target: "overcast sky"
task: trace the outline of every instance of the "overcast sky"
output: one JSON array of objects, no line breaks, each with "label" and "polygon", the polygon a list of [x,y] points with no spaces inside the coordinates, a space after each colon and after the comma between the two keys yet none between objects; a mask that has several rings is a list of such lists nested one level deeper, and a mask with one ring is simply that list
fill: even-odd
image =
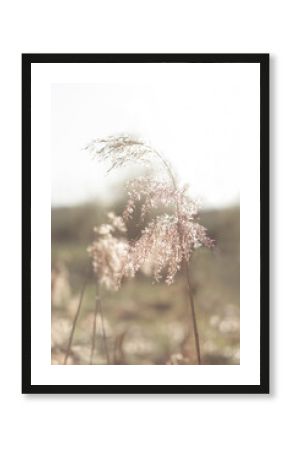
[{"label": "overcast sky", "polygon": [[156,76],[156,82],[150,77],[148,82],[145,75],[141,77],[122,77],[120,82],[117,72],[109,81],[92,84],[83,83],[52,84],[52,205],[69,205],[83,202],[98,196],[104,197],[113,195],[119,175],[113,171],[109,177],[105,173],[106,167],[92,160],[81,149],[94,138],[121,133],[133,134],[146,139],[168,157],[179,175],[181,181],[189,183],[192,196],[199,198],[205,207],[220,207],[238,203],[240,186],[239,165],[239,155],[247,141],[247,130],[251,125],[247,120],[247,111],[251,105],[251,73],[246,65],[225,65],[219,64],[212,70],[213,65],[205,64],[191,69],[190,77],[182,77],[180,73],[167,78]]}]

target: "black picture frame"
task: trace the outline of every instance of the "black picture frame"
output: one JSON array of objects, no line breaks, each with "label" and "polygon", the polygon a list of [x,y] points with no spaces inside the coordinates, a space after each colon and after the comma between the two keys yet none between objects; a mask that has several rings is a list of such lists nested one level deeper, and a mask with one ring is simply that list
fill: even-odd
[{"label": "black picture frame", "polygon": [[[269,394],[269,58],[269,54],[22,54],[22,61],[22,393],[45,394],[181,394]],[[260,384],[254,385],[125,385],[31,385],[31,378],[31,64],[36,63],[80,63],[119,63],[205,63],[209,64],[222,63],[260,63],[260,234]]]}]

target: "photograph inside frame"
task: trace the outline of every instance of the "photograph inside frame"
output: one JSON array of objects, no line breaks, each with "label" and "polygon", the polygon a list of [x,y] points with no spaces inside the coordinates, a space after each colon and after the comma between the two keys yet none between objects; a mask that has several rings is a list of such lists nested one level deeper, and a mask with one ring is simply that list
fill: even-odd
[{"label": "photograph inside frame", "polygon": [[166,80],[161,73],[156,75],[156,81],[119,77],[116,69],[114,82],[53,84],[51,88],[52,153],[51,260],[51,365],[240,365],[240,172],[239,159],[242,146],[239,142],[240,124],[235,112],[245,105],[246,87],[242,83],[244,74],[235,67],[231,70],[213,71],[211,65],[193,65],[188,79]]}]

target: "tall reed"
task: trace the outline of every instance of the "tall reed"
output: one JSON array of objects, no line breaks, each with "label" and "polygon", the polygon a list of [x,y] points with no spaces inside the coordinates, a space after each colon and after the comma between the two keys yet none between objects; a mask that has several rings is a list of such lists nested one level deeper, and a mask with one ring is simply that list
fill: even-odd
[{"label": "tall reed", "polygon": [[[116,217],[113,212],[108,215],[109,223],[95,228],[96,238],[88,250],[92,258],[93,269],[97,276],[100,283],[109,289],[119,290],[123,277],[134,277],[144,264],[150,262],[154,279],[159,282],[163,277],[168,285],[173,284],[176,273],[183,268],[185,275],[191,312],[197,363],[201,365],[201,357],[199,337],[193,294],[190,277],[189,262],[193,250],[201,246],[212,247],[214,242],[207,235],[206,229],[198,223],[198,204],[189,197],[186,186],[179,186],[175,173],[168,160],[158,151],[143,141],[129,136],[111,136],[104,139],[98,139],[91,142],[86,148],[92,155],[100,161],[110,162],[109,172],[114,169],[123,167],[131,163],[140,163],[147,166],[154,159],[160,163],[164,170],[162,176],[139,177],[132,180],[127,184],[128,203],[121,217]],[[174,209],[172,213],[165,213],[158,215],[142,228],[139,238],[133,241],[128,241],[126,237],[126,222],[132,220],[136,210],[136,206],[141,203],[140,221],[144,223],[145,217],[155,209],[161,207]]]}]

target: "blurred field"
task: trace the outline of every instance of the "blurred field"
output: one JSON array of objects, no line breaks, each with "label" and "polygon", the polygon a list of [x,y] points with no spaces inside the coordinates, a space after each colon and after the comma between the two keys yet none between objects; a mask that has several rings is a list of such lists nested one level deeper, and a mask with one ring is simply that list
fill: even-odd
[{"label": "blurred field", "polygon": [[[107,338],[111,364],[196,364],[195,359],[190,311],[183,276],[181,272],[173,285],[169,287],[163,283],[153,284],[152,279],[141,274],[134,279],[125,282],[119,292],[115,293],[102,291],[102,298]],[[208,228],[209,235],[216,240],[216,248],[212,250],[202,248],[195,251],[191,260],[191,272],[201,343],[202,360],[204,364],[239,364],[240,323],[239,318],[239,232],[240,226],[239,207],[229,209],[206,211],[200,214],[200,222]],[[77,307],[79,294],[90,262],[86,250],[93,237],[93,227],[105,221],[107,209],[98,203],[69,208],[52,208],[52,364],[62,364],[73,319]],[[68,364],[89,364],[96,292],[96,282],[92,278],[88,284]],[[97,334],[94,364],[107,364],[101,333],[101,323],[99,315],[97,321]],[[112,207],[117,213],[121,211],[123,204],[120,202]]]}]

